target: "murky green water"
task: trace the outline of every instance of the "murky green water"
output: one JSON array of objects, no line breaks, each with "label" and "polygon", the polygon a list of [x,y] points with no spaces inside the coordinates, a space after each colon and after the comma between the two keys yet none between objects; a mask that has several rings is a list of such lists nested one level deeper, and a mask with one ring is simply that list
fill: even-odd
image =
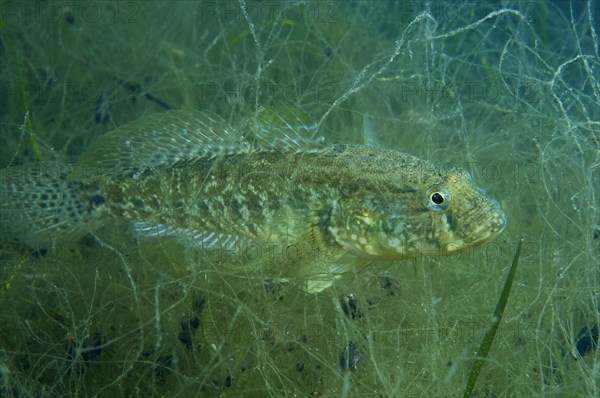
[{"label": "murky green water", "polygon": [[448,167],[461,164],[506,211],[509,223],[504,233],[491,243],[456,257],[427,257],[391,263],[376,262],[354,269],[321,294],[309,295],[294,285],[263,285],[264,253],[252,252],[233,258],[195,250],[171,239],[137,240],[127,223],[106,226],[78,242],[30,249],[3,233],[0,249],[0,391],[3,396],[347,396],[457,396],[462,393],[477,349],[496,304],[519,237],[524,236],[523,256],[500,329],[475,390],[479,396],[598,396],[598,304],[600,253],[600,219],[597,192],[600,182],[599,45],[590,26],[596,4],[541,3],[461,4],[373,1],[341,2],[14,2],[0,3],[2,23],[0,54],[0,161],[7,166],[48,159],[74,162],[82,150],[107,131],[139,117],[171,108],[209,110],[235,121],[263,107],[283,104],[307,111],[329,143],[363,143],[363,117],[368,113],[376,145],[400,150]]}]

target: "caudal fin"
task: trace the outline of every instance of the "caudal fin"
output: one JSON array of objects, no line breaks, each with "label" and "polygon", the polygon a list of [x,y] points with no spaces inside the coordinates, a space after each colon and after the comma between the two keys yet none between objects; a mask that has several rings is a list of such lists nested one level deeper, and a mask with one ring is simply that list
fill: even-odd
[{"label": "caudal fin", "polygon": [[105,200],[105,196],[89,184],[75,177],[71,165],[58,162],[40,162],[0,169],[0,224],[4,235],[12,239],[16,238],[32,246],[41,246],[79,239],[88,232],[98,227]]}]

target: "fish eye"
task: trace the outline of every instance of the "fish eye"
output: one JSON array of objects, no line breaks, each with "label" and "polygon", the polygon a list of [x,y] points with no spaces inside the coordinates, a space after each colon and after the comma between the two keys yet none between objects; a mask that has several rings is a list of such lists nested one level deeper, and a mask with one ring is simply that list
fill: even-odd
[{"label": "fish eye", "polygon": [[426,195],[426,203],[429,208],[435,211],[442,211],[448,208],[450,204],[451,200],[451,196],[445,189],[436,187],[429,190]]}]

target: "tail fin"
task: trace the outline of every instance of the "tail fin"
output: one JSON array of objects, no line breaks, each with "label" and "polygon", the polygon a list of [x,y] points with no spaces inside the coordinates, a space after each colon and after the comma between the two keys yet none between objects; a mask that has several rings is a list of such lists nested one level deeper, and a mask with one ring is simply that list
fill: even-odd
[{"label": "tail fin", "polygon": [[17,166],[0,169],[0,222],[2,230],[7,232],[12,238],[16,238],[32,246],[42,246],[79,239],[89,231],[99,226],[102,210],[105,206],[105,196],[96,188],[80,179],[75,178],[72,167],[68,164],[57,162],[39,162],[21,166]]}]

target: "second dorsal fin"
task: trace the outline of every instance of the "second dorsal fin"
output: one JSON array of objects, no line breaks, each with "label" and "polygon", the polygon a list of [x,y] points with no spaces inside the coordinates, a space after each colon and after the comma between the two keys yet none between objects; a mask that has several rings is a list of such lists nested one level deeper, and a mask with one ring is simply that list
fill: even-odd
[{"label": "second dorsal fin", "polygon": [[316,136],[316,124],[312,122],[307,114],[297,107],[277,106],[261,108],[260,110],[246,119],[244,126],[244,130],[249,141],[254,143],[259,147],[265,149],[279,149],[283,151],[298,151],[318,149],[324,147],[324,138]]}]

